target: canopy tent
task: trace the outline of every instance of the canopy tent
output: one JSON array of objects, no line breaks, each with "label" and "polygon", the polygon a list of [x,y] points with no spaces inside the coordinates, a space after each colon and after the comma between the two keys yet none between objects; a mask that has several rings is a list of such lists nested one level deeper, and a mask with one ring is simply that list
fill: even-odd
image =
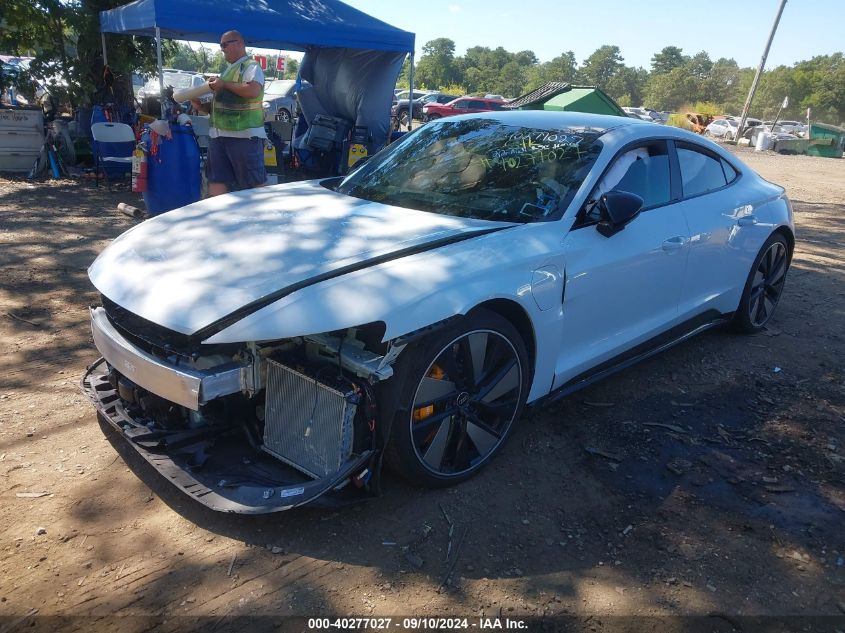
[{"label": "canopy tent", "polygon": [[217,43],[222,32],[229,30],[241,31],[248,46],[285,50],[306,51],[309,46],[349,48],[413,53],[415,35],[394,27],[337,0],[261,0],[250,3],[237,4],[227,0],[205,0],[201,2],[182,0],[137,0],[129,4],[100,13],[101,32],[151,36],[210,43]]},{"label": "canopy tent", "polygon": [[[328,113],[351,119],[357,124],[370,124],[375,148],[381,148],[387,136],[391,95],[390,91],[401,69],[401,59],[406,53],[411,55],[411,85],[413,89],[413,58],[415,35],[394,27],[337,0],[259,0],[249,3],[238,4],[227,0],[205,0],[201,3],[191,0],[137,0],[129,4],[99,13],[105,64],[107,60],[105,33],[151,36],[157,39],[160,86],[163,93],[161,38],[217,43],[222,33],[229,30],[239,30],[248,46],[285,50],[306,51],[302,66],[308,66],[308,58],[325,49],[349,49],[350,58],[370,52],[370,65],[383,63],[385,72],[364,74],[357,77],[348,72],[342,85],[321,87],[323,91],[332,90],[337,94],[348,91],[360,95],[356,104],[347,99],[324,97],[323,101],[350,104],[344,111]],[[383,94],[384,98],[374,99],[373,94]]]}]

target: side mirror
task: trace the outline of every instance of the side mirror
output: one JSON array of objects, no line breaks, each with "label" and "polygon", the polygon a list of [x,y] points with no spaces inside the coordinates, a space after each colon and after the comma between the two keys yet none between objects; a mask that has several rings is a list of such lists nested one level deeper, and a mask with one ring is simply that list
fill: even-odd
[{"label": "side mirror", "polygon": [[596,227],[599,233],[606,237],[610,237],[619,232],[639,214],[644,202],[640,196],[629,192],[612,190],[602,195],[598,202],[601,219]]}]

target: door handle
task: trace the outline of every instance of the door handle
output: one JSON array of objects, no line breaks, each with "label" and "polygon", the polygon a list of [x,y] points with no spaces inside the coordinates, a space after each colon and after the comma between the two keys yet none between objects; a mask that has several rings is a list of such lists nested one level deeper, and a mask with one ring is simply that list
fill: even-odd
[{"label": "door handle", "polygon": [[674,236],[676,237],[669,238],[663,241],[662,245],[662,249],[667,252],[671,252],[676,251],[684,247],[687,242],[686,238],[682,236]]},{"label": "door handle", "polygon": [[737,226],[752,226],[757,224],[758,222],[754,215],[748,215],[743,217],[742,217],[737,220]]}]

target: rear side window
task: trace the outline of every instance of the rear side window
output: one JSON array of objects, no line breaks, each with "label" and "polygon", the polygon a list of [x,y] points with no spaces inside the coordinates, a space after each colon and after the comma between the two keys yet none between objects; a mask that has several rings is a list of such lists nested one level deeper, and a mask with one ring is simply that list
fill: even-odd
[{"label": "rear side window", "polygon": [[732,182],[738,177],[738,172],[726,161],[723,158],[721,161],[725,176],[728,183]]},{"label": "rear side window", "polygon": [[702,152],[686,147],[678,147],[677,149],[684,197],[689,197],[705,193],[725,186],[728,181],[722,166],[722,161]]}]

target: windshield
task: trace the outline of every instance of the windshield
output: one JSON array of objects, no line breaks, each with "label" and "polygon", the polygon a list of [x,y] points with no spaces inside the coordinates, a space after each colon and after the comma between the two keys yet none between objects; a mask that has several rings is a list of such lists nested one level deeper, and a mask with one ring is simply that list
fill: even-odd
[{"label": "windshield", "polygon": [[496,120],[478,117],[430,122],[379,154],[346,177],[337,188],[341,193],[386,204],[436,213],[478,219],[522,223],[555,219],[563,212],[599,155],[602,145],[598,139],[604,130],[564,129],[541,129],[508,125]]},{"label": "windshield", "polygon": [[265,96],[289,96],[296,83],[295,80],[274,80],[265,87],[264,94]]}]

